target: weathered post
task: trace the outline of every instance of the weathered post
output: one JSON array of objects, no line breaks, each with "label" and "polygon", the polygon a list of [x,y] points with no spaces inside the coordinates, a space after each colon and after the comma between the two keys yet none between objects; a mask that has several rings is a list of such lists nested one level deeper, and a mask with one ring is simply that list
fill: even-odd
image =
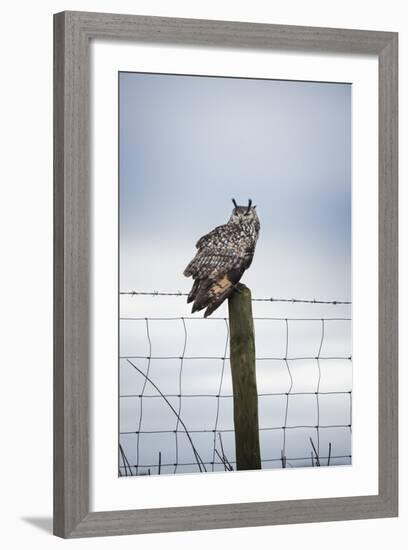
[{"label": "weathered post", "polygon": [[261,464],[259,437],[258,412],[258,400],[256,378],[255,344],[251,297],[250,289],[239,283],[236,291],[229,297],[230,349],[230,357],[233,391],[235,437],[237,470],[246,470],[261,469]]}]

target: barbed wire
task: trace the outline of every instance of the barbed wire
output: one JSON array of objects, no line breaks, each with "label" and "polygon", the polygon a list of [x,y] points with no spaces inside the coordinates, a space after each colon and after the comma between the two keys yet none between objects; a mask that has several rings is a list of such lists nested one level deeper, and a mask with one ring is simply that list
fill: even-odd
[{"label": "barbed wire", "polygon": [[[272,302],[295,303],[316,304],[339,305],[351,305],[352,301],[334,300],[308,299],[289,298],[285,298],[265,297],[263,298],[252,298],[252,301],[257,302]],[[151,291],[139,291],[131,290],[129,291],[120,291],[120,295],[139,296],[174,296],[178,297],[183,296],[188,296],[188,293],[179,291],[173,292]]]}]

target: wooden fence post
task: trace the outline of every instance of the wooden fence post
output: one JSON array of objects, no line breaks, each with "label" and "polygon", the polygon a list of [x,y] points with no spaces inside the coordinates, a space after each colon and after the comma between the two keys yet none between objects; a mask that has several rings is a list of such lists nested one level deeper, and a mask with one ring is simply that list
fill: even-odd
[{"label": "wooden fence post", "polygon": [[235,438],[237,470],[248,470],[261,469],[261,461],[259,439],[258,408],[258,399],[256,379],[255,344],[252,310],[251,293],[250,289],[240,283],[229,299],[230,349],[230,357],[233,391]]}]

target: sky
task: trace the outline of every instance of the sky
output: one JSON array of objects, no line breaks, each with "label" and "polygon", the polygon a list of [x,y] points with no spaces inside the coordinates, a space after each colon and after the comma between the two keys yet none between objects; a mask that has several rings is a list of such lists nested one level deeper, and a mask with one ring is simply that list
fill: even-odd
[{"label": "sky", "polygon": [[[262,80],[120,73],[120,199],[121,288],[150,287],[187,290],[190,282],[182,276],[183,269],[193,255],[196,240],[215,226],[226,222],[232,209],[231,197],[235,197],[238,203],[246,204],[249,197],[256,203],[261,225],[261,233],[253,265],[245,278],[260,293],[300,295],[345,299],[350,298],[351,194],[350,102],[351,88],[349,84],[329,84]],[[147,269],[139,269],[140,256]],[[300,267],[303,274],[302,280],[297,276]],[[163,262],[171,268],[162,271]]]},{"label": "sky", "polygon": [[[120,73],[119,138],[120,142],[120,290],[188,292],[192,283],[182,273],[194,254],[197,238],[229,219],[233,198],[245,205],[250,197],[257,206],[261,229],[253,264],[243,277],[253,296],[351,301],[351,85],[343,84],[130,73]],[[187,343],[186,356],[209,355],[225,356],[227,304],[215,312],[220,321],[188,320],[188,342],[181,322],[151,321],[147,328],[143,318],[190,316],[190,308],[181,297],[120,297],[121,317],[142,319],[121,321],[120,356],[179,356]],[[316,321],[290,321],[290,355],[316,356],[321,337],[320,317],[350,318],[350,306],[324,306],[255,302],[253,316],[313,317]],[[351,361],[342,360],[321,366],[321,377],[315,361],[292,362],[291,374],[296,380],[296,391],[315,391],[319,382],[321,391],[351,390]],[[226,395],[229,390],[228,366],[197,360],[183,363],[183,393],[216,393],[222,371]],[[283,321],[255,320],[257,357],[284,356],[285,328]],[[139,360],[137,367],[151,375],[164,392],[178,394],[181,361]],[[351,321],[328,321],[321,355],[351,356]],[[284,362],[257,361],[258,393],[288,390],[288,370]],[[182,399],[183,415],[190,428],[213,424],[217,403]],[[326,424],[346,424],[350,402],[348,394],[321,397],[320,412],[326,411]],[[153,435],[139,437],[139,454],[145,453],[144,462],[154,461],[160,447],[171,463],[174,435]],[[292,396],[287,420],[297,424],[308,424],[316,419],[315,396]],[[143,411],[143,428],[152,429],[174,421],[171,411],[161,398],[151,398]],[[259,402],[262,425],[280,424],[287,405],[278,395]],[[126,397],[121,400],[121,431],[136,431],[140,418],[140,400]],[[139,393],[145,380],[126,360],[121,360],[121,394]],[[350,430],[325,432],[326,442],[336,440],[338,454],[350,454]],[[262,443],[266,454],[273,455],[282,443],[277,430]],[[291,436],[294,454],[304,455],[310,434],[307,430],[301,437]],[[225,426],[232,423],[232,400],[226,397],[218,414]],[[135,455],[135,435],[130,434],[121,438],[128,455]],[[230,456],[234,455],[233,438],[225,443]],[[204,455],[212,443],[201,442]],[[176,397],[173,403],[177,410],[179,402]],[[156,393],[151,386],[145,392]]]}]

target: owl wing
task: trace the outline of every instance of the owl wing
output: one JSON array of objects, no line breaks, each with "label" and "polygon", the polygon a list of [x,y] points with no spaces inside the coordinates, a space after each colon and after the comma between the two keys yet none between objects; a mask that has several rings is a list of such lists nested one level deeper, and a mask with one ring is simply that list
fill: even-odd
[{"label": "owl wing", "polygon": [[206,308],[205,317],[211,314],[232,292],[235,284],[239,281],[243,273],[252,260],[253,253],[248,248],[248,243],[244,242],[239,227],[234,224],[227,224],[218,227],[206,235],[200,238],[196,245],[198,249],[196,255],[184,271],[184,275],[193,277],[195,281],[187,301],[194,301],[192,312]]},{"label": "owl wing", "polygon": [[217,227],[213,230],[199,239],[196,245],[198,250],[195,256],[185,269],[184,276],[203,279],[209,277],[214,279],[234,268],[238,268],[244,259],[240,254],[237,245],[239,238],[239,232],[235,226],[226,224]]},{"label": "owl wing", "polygon": [[199,249],[205,247],[207,243],[211,246],[217,245],[224,240],[225,235],[230,232],[231,226],[227,224],[223,224],[225,225],[218,226],[208,233],[199,239],[196,244],[196,248]]}]

